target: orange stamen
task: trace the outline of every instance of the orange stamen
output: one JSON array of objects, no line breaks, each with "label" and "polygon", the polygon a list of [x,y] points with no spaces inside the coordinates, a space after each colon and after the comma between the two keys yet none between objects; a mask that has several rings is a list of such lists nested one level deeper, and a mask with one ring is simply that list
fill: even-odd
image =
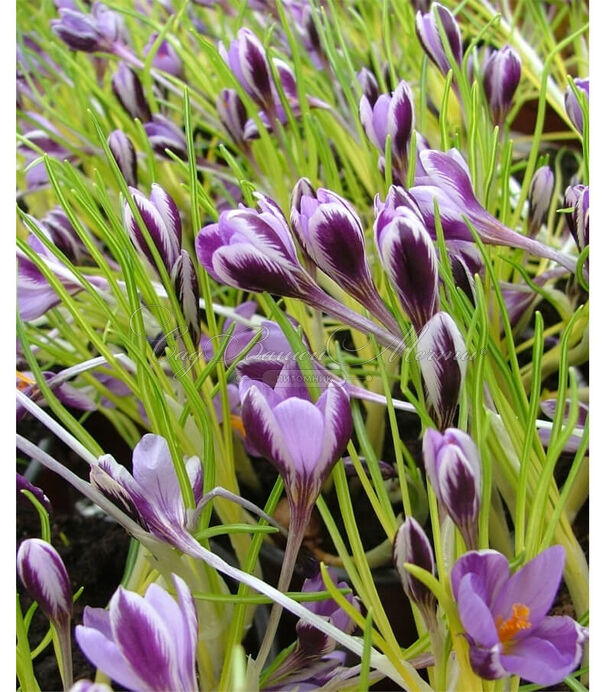
[{"label": "orange stamen", "polygon": [[241,417],[234,414],[230,414],[230,421],[232,428],[238,432],[244,437],[246,436],[243,424]]},{"label": "orange stamen", "polygon": [[503,643],[510,641],[520,630],[525,630],[531,627],[529,620],[530,610],[525,604],[515,603],[512,607],[512,617],[504,621],[502,617],[497,618],[496,624],[499,640]]},{"label": "orange stamen", "polygon": [[35,384],[35,380],[34,380],[28,376],[17,370],[16,373],[16,377],[18,381],[17,388],[22,391],[26,389],[27,387]]}]

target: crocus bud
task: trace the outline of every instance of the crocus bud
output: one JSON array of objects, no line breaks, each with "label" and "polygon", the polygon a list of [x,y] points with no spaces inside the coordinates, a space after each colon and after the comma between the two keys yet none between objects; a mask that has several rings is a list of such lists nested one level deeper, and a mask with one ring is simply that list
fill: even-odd
[{"label": "crocus bud", "polygon": [[453,319],[446,312],[438,312],[426,323],[418,338],[416,356],[420,366],[432,414],[438,428],[443,430],[453,423],[467,368],[465,343]]},{"label": "crocus bud", "polygon": [[135,71],[124,62],[120,62],[117,70],[112,79],[112,88],[116,97],[122,106],[132,119],[138,118],[145,124],[151,117],[151,113],[143,92],[143,88],[140,80]]},{"label": "crocus bud", "polygon": [[[582,135],[584,127],[582,110],[576,95],[571,86],[568,86],[564,98],[565,108],[568,116],[575,129]],[[589,98],[589,78],[580,79],[578,77],[574,82],[582,98],[584,93],[588,102]]]},{"label": "crocus bud", "polygon": [[408,149],[414,124],[414,111],[412,94],[407,83],[402,80],[391,96],[387,94],[381,94],[372,106],[367,96],[363,94],[360,104],[360,118],[367,136],[384,156],[387,140],[387,135],[391,135],[391,150],[395,169],[402,178],[407,166]]},{"label": "crocus bud", "polygon": [[144,128],[151,146],[155,153],[163,157],[167,157],[166,150],[170,150],[179,158],[183,160],[187,160],[187,144],[183,132],[177,125],[167,118],[159,114],[155,114],[150,121],[145,123]]},{"label": "crocus bud", "polygon": [[573,209],[566,214],[566,219],[569,230],[575,241],[579,250],[582,251],[589,243],[589,187],[584,185],[569,186],[565,191],[564,200],[565,207]]},{"label": "crocus bud", "polygon": [[434,2],[429,12],[423,15],[419,10],[416,16],[416,33],[421,44],[428,56],[436,65],[445,76],[450,69],[450,64],[447,51],[443,42],[438,22],[442,24],[445,36],[456,63],[461,65],[463,54],[462,40],[458,24],[450,11],[442,5]]},{"label": "crocus bud", "polygon": [[85,14],[79,11],[64,6],[59,9],[60,18],[51,21],[52,31],[72,49],[85,52],[112,52],[114,43],[119,40],[124,40],[124,26],[121,17],[101,3],[95,3],[91,14]]},{"label": "crocus bud", "polygon": [[293,190],[291,202],[291,224],[300,244],[311,259],[319,268],[361,302],[365,303],[370,296],[374,296],[375,290],[366,256],[363,228],[358,215],[348,202],[332,191],[320,187],[316,192],[307,178],[301,178]]},{"label": "crocus bud", "polygon": [[216,100],[216,106],[218,114],[222,124],[237,145],[241,145],[246,141],[245,128],[247,124],[247,117],[244,105],[236,90],[232,89],[223,89],[218,96]]},{"label": "crocus bud", "polygon": [[396,291],[404,310],[418,333],[422,333],[423,328],[436,312],[438,303],[438,263],[437,256],[432,240],[419,217],[408,207],[398,207],[397,212],[389,222],[384,225],[381,215],[391,213],[389,209],[381,213],[375,224],[375,239],[380,259],[392,285]]},{"label": "crocus bud", "polygon": [[[179,212],[172,198],[158,185],[153,183],[149,199],[136,189],[130,188],[133,200],[137,206],[149,234],[166,268],[170,272],[180,254],[182,233]],[[125,201],[123,218],[125,226],[134,244],[147,258],[154,267],[155,265],[152,253],[127,201]]]},{"label": "crocus bud", "polygon": [[379,96],[379,87],[376,78],[372,72],[365,67],[364,66],[357,75],[358,81],[362,89],[363,94],[366,98],[370,106],[373,108]]},{"label": "crocus bud", "polygon": [[483,74],[484,88],[494,124],[499,126],[503,124],[504,120],[511,108],[513,97],[521,78],[521,61],[517,52],[509,46],[505,46],[499,50],[493,52],[487,60]]},{"label": "crocus bud", "polygon": [[554,187],[554,176],[549,166],[541,166],[535,173],[530,184],[528,201],[529,205],[528,218],[528,235],[532,237],[536,236],[544,220],[550,204]]},{"label": "crocus bud", "polygon": [[109,136],[107,142],[109,148],[128,186],[136,187],[138,182],[136,153],[131,140],[122,130],[114,130]]},{"label": "crocus bud", "polygon": [[[171,43],[167,40],[163,40],[159,45],[152,59],[152,66],[157,69],[177,77],[181,76],[183,67],[181,59]],[[155,33],[151,35],[149,40],[143,51],[146,56],[149,54],[159,34]]]},{"label": "crocus bud", "polygon": [[233,40],[228,50],[221,44],[219,49],[222,56],[242,86],[256,103],[270,113],[274,111],[274,105],[273,82],[269,65],[264,47],[256,35],[247,28],[243,28],[238,31],[237,38]]},{"label": "crocus bud", "polygon": [[199,288],[197,276],[193,263],[189,254],[186,250],[181,249],[180,254],[172,268],[171,275],[176,295],[179,301],[183,315],[187,323],[192,342],[195,346],[199,343],[201,334],[199,312]]},{"label": "crocus bud", "polygon": [[22,497],[22,491],[26,490],[32,494],[44,508],[48,512],[52,511],[50,501],[41,488],[40,488],[32,483],[21,474],[17,472],[16,475],[16,482],[17,498]]},{"label": "crocus bud", "polygon": [[41,219],[40,224],[49,234],[54,244],[65,254],[68,259],[76,264],[81,264],[88,253],[83,243],[70,222],[62,208],[56,207],[50,211]]},{"label": "crocus bud", "polygon": [[20,546],[17,555],[17,571],[22,582],[34,600],[36,600],[42,610],[51,621],[60,625],[65,625],[72,616],[72,594],[70,581],[63,561],[52,545],[39,538],[26,539]]},{"label": "crocus bud", "polygon": [[481,465],[477,449],[471,437],[462,431],[454,428],[450,428],[441,433],[432,429],[427,429],[423,441],[423,455],[426,472],[432,487],[440,504],[444,508],[463,535],[468,551],[477,548],[477,520],[480,508],[481,486]]},{"label": "crocus bud", "polygon": [[394,538],[393,553],[394,566],[400,577],[404,591],[407,597],[420,608],[422,614],[428,626],[433,625],[435,621],[436,599],[433,593],[419,580],[415,577],[404,567],[405,563],[413,564],[426,570],[431,574],[435,574],[435,565],[432,547],[425,533],[419,523],[412,517],[408,517],[404,523],[400,526]]}]

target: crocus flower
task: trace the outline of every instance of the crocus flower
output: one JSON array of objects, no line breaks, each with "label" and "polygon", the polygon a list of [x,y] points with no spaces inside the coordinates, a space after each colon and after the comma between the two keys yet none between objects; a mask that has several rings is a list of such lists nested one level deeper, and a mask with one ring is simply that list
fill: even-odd
[{"label": "crocus flower", "polygon": [[[375,239],[379,256],[392,285],[395,289],[407,315],[418,333],[436,312],[438,305],[438,263],[437,256],[432,240],[419,217],[407,207],[400,207],[397,214],[385,223],[380,214],[375,224]],[[385,213],[392,217],[389,208]]]},{"label": "crocus flower", "polygon": [[86,679],[80,679],[70,688],[69,692],[112,692],[111,687],[104,683],[96,683]]},{"label": "crocus flower", "polygon": [[407,167],[408,149],[414,125],[414,110],[412,93],[408,84],[402,80],[392,95],[381,94],[372,105],[366,95],[362,96],[360,103],[360,118],[367,136],[374,145],[382,154],[383,163],[386,150],[387,136],[391,136],[391,150],[394,167],[402,183]]},{"label": "crocus flower", "polygon": [[[136,205],[152,241],[168,271],[171,271],[180,254],[182,232],[179,212],[172,198],[157,184],[153,182],[149,198],[145,197],[140,191],[134,188],[130,188],[132,199]],[[124,201],[123,218],[125,227],[138,250],[155,266],[155,261],[145,238],[127,201]]]},{"label": "crocus flower", "polygon": [[42,489],[32,483],[24,476],[17,472],[16,475],[16,482],[17,498],[22,498],[22,491],[26,490],[31,493],[49,513],[51,509],[50,501]]},{"label": "crocus flower", "polygon": [[187,250],[181,249],[180,253],[172,267],[171,274],[176,296],[179,301],[183,315],[186,321],[193,345],[197,345],[200,339],[199,296],[199,288],[197,276],[195,268],[189,253]]},{"label": "crocus flower", "polygon": [[60,19],[50,21],[53,32],[73,50],[88,52],[112,52],[114,45],[117,41],[123,42],[126,38],[124,26],[121,16],[107,8],[103,3],[95,2],[90,15],[75,10],[63,7],[59,9]]},{"label": "crocus flower", "polygon": [[[177,52],[168,40],[162,40],[157,49],[152,59],[152,65],[153,67],[176,77],[181,77],[183,68],[182,62]],[[149,54],[159,34],[153,33],[150,37],[143,51],[146,56]]]},{"label": "crocus flower", "polygon": [[460,154],[455,150],[445,153],[433,150],[425,150],[419,154],[426,175],[415,180],[415,186],[408,191],[415,199],[427,228],[431,229],[435,227],[434,209],[434,198],[437,198],[445,237],[447,239],[473,240],[471,233],[467,227],[463,217],[466,217],[475,229],[484,243],[514,247],[525,250],[532,254],[554,260],[571,271],[576,271],[576,262],[574,258],[508,228],[486,211],[478,201],[473,191],[469,174]]},{"label": "crocus flower", "polygon": [[572,208],[572,211],[566,213],[566,220],[568,228],[580,252],[589,244],[589,187],[584,185],[569,186],[565,191],[564,200],[565,207]]},{"label": "crocus flower", "polygon": [[85,656],[98,668],[125,688],[134,692],[142,689],[158,692],[194,692],[198,690],[195,666],[198,631],[198,620],[194,600],[185,582],[173,573],[172,578],[177,597],[177,601],[165,590],[157,584],[150,584],[143,596],[119,587],[112,597],[108,609],[85,607],[83,624],[75,628],[76,639]]},{"label": "crocus flower", "polygon": [[425,15],[418,11],[416,17],[416,32],[419,40],[428,57],[432,60],[445,76],[450,69],[450,63],[447,51],[442,38],[438,22],[442,25],[448,45],[456,63],[460,65],[462,61],[463,53],[462,41],[459,27],[452,13],[443,5],[434,2],[429,11]]},{"label": "crocus flower", "polygon": [[182,160],[187,160],[187,144],[182,129],[166,117],[159,114],[155,114],[150,121],[144,124],[144,129],[154,152],[160,156],[167,158],[166,150],[169,150]]},{"label": "crocus flower", "polygon": [[462,289],[472,302],[474,301],[475,291],[475,284],[474,277],[476,273],[482,275],[484,268],[483,259],[479,250],[475,243],[459,240],[446,241],[446,246],[454,280],[457,287]]},{"label": "crocus flower", "polygon": [[49,619],[58,625],[64,625],[69,622],[72,614],[72,592],[69,577],[62,559],[52,545],[45,541],[35,538],[31,538],[22,542],[17,553],[17,570],[21,580],[33,599],[37,601],[40,607]]},{"label": "crocus flower", "polygon": [[477,449],[471,437],[462,431],[451,427],[443,433],[427,428],[423,441],[423,453],[425,468],[432,487],[440,504],[447,512],[462,534],[467,546],[470,550],[476,547],[477,535],[477,519],[480,507],[481,483],[481,465]]},{"label": "crocus flower", "polygon": [[219,49],[222,56],[241,85],[258,105],[268,112],[273,113],[275,100],[272,87],[273,83],[269,64],[264,47],[256,35],[247,28],[243,28],[238,31],[237,38],[233,40],[228,50],[221,43]]},{"label": "crocus flower", "polygon": [[[562,451],[565,453],[572,454],[576,453],[579,446],[589,411],[588,405],[583,402],[578,402],[578,412],[575,426]],[[540,403],[541,410],[546,416],[552,420],[555,416],[557,405],[557,399],[546,399]],[[552,429],[541,426],[538,429],[538,434],[544,447],[548,448],[552,434]],[[570,401],[566,400],[562,425],[566,427],[570,414]],[[536,422],[538,427],[539,421]]]},{"label": "crocus flower", "polygon": [[483,85],[494,124],[501,126],[511,108],[513,97],[520,81],[521,75],[521,61],[519,55],[514,49],[507,45],[492,53],[487,59],[483,73]]},{"label": "crocus flower", "polygon": [[315,190],[308,179],[302,177],[295,186],[291,198],[291,225],[299,243],[315,265],[372,312],[397,334],[398,330],[397,323],[385,307],[375,287],[367,260],[363,227],[357,213],[348,202],[332,191],[322,188]]},{"label": "crocus flower", "polygon": [[363,95],[366,99],[370,107],[373,108],[379,97],[379,88],[376,77],[370,70],[364,67],[357,74],[358,81],[362,90]]},{"label": "crocus flower", "polygon": [[452,589],[470,647],[469,652],[471,666],[478,675],[486,679],[496,679],[511,675],[517,675],[530,682],[547,687],[558,683],[575,670],[581,661],[588,630],[567,616],[547,616],[559,587],[565,562],[565,550],[558,545],[546,549],[511,576],[507,559],[495,550],[474,551],[463,555],[455,564],[451,573]]},{"label": "crocus flower", "polygon": [[[133,450],[131,474],[110,455],[100,457],[96,465],[91,468],[91,484],[133,518],[144,528],[161,540],[177,547],[190,544],[192,540],[188,530],[195,525],[197,510],[186,510],[171,455],[166,440],[159,435],[145,434]],[[192,457],[186,461],[186,469],[191,483],[196,505],[202,501],[202,468],[198,457]]]},{"label": "crocus flower", "polygon": [[[582,135],[584,129],[583,114],[576,95],[571,86],[568,87],[565,93],[564,102],[567,114],[571,122],[577,131]],[[574,83],[580,93],[581,97],[585,96],[588,101],[589,97],[589,78],[575,78]]]},{"label": "crocus flower", "polygon": [[223,89],[218,96],[216,100],[216,104],[217,112],[222,124],[237,145],[241,146],[245,141],[245,129],[247,122],[247,117],[244,105],[236,90],[232,89]]},{"label": "crocus flower", "polygon": [[535,173],[531,181],[528,200],[529,204],[528,219],[528,233],[532,238],[538,233],[548,211],[552,196],[554,187],[554,176],[549,166],[541,166]]},{"label": "crocus flower", "polygon": [[291,396],[281,400],[276,391],[259,382],[252,383],[245,389],[242,400],[242,418],[247,437],[252,441],[257,450],[274,465],[284,480],[285,488],[291,509],[291,530],[295,531],[301,528],[296,524],[310,512],[320,492],[321,487],[337,459],[341,456],[352,433],[352,418],[348,396],[344,388],[332,382],[315,404],[308,400]]},{"label": "crocus flower", "polygon": [[47,213],[40,221],[40,226],[44,229],[57,248],[59,248],[67,258],[75,264],[79,265],[83,264],[85,259],[89,258],[88,251],[80,238],[76,232],[62,208],[56,207]]},{"label": "crocus flower", "polygon": [[122,130],[115,130],[109,134],[107,142],[109,148],[128,186],[132,187],[136,187],[138,182],[137,167],[137,159],[135,150],[131,140]]},{"label": "crocus flower", "polygon": [[112,78],[112,87],[114,94],[124,109],[133,119],[138,118],[141,122],[145,123],[151,119],[151,114],[150,109],[144,94],[141,82],[136,72],[128,65],[124,62],[120,62],[117,69]]},{"label": "crocus flower", "polygon": [[427,395],[430,405],[430,410],[438,427],[444,429],[452,424],[464,382],[467,367],[465,343],[457,326],[450,316],[444,312],[438,312],[425,324],[418,336],[416,351],[416,357],[419,362]]},{"label": "crocus flower", "polygon": [[[97,410],[97,404],[84,392],[72,386],[61,377],[61,373],[56,373],[48,371],[43,371],[42,374],[47,384],[60,402],[66,406],[77,410],[88,411]],[[41,406],[47,405],[33,377],[31,372],[17,372],[17,388]],[[16,411],[16,418],[18,423],[25,415],[27,411],[17,402]]]}]

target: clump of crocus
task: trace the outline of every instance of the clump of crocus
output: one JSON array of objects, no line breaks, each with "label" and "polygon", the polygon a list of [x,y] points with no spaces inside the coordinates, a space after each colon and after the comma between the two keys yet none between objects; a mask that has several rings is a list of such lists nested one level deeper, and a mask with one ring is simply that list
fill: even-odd
[{"label": "clump of crocus", "polygon": [[[450,62],[446,45],[449,49],[455,62],[460,66],[463,56],[463,48],[460,30],[454,17],[448,9],[442,5],[434,2],[428,12],[424,14],[418,11],[416,17],[416,33],[421,44],[426,53],[445,76],[450,69]],[[445,44],[440,29],[441,24],[446,40]]]},{"label": "clump of crocus", "polygon": [[[353,421],[346,389],[332,382],[314,404],[308,399],[291,396],[281,397],[279,388],[275,390],[260,382],[241,382],[242,404],[242,419],[247,438],[259,452],[275,466],[283,480],[290,513],[290,530],[277,590],[286,591],[291,579],[298,551],[302,543],[307,525],[323,484],[335,463],[342,454],[352,433]],[[267,630],[257,658],[257,667],[261,669],[269,652],[281,613],[281,606],[274,605]]]},{"label": "clump of crocus", "polygon": [[[565,92],[564,103],[567,114],[572,124],[579,133],[583,135],[584,125],[583,113],[577,95],[570,84]],[[573,80],[580,96],[589,100],[589,78],[578,78]]]},{"label": "clump of crocus", "polygon": [[122,130],[115,130],[109,134],[107,142],[109,148],[128,186],[133,187],[137,187],[138,182],[136,153],[131,140]]},{"label": "clump of crocus", "polygon": [[449,515],[460,531],[469,550],[477,548],[477,520],[480,508],[481,488],[481,465],[477,448],[470,436],[458,429],[451,428],[442,433],[432,429],[426,431],[423,441],[423,455],[426,472],[439,503]]},{"label": "clump of crocus", "polygon": [[549,166],[541,166],[535,173],[530,184],[528,200],[529,205],[528,216],[528,235],[533,237],[538,233],[548,211],[552,196],[554,187],[554,175]]},{"label": "clump of crocus", "polygon": [[382,154],[379,163],[380,168],[384,168],[387,142],[388,135],[391,139],[391,147],[392,167],[398,181],[404,184],[408,165],[408,153],[412,132],[414,128],[414,109],[412,93],[407,83],[403,80],[392,94],[380,94],[373,104],[364,93],[361,99],[359,108],[361,121],[367,136],[373,144]]},{"label": "clump of crocus", "polygon": [[17,553],[17,571],[22,582],[32,597],[36,601],[55,629],[62,659],[62,677],[66,690],[70,687],[72,680],[72,664],[71,655],[70,624],[73,608],[71,584],[63,560],[50,543],[33,537],[22,542]]},{"label": "clump of crocus", "polygon": [[484,66],[483,77],[484,89],[493,121],[495,125],[502,126],[511,108],[515,92],[519,84],[521,76],[521,61],[517,52],[511,46],[505,46],[500,49],[491,53]]},{"label": "clump of crocus", "polygon": [[446,312],[438,312],[426,322],[419,334],[416,347],[416,355],[421,371],[431,414],[438,428],[443,431],[453,423],[464,383],[467,366],[465,342],[453,319]]},{"label": "clump of crocus", "polygon": [[418,522],[412,517],[408,517],[395,534],[393,548],[393,559],[395,568],[400,577],[405,594],[411,602],[417,605],[429,630],[434,632],[436,625],[436,612],[437,602],[433,593],[420,580],[415,577],[403,566],[406,562],[422,568],[431,574],[435,574],[435,563],[432,547],[427,536]]},{"label": "clump of crocus", "polygon": [[507,558],[493,550],[474,551],[463,555],[455,564],[451,573],[452,589],[469,645],[470,662],[474,671],[483,678],[492,680],[516,674],[530,682],[547,687],[558,683],[575,670],[580,663],[588,631],[568,616],[548,616],[560,583],[565,561],[565,550],[558,545],[546,549],[511,576]]},{"label": "clump of crocus", "polygon": [[98,668],[128,690],[151,690],[159,692],[168,690],[194,692],[198,690],[195,665],[198,634],[198,619],[195,604],[189,588],[181,578],[173,574],[172,578],[177,597],[176,601],[165,589],[154,583],[148,587],[143,597],[120,586],[111,599],[108,609],[86,607],[84,612],[83,625],[76,626],[75,637],[80,647],[88,659]]},{"label": "clump of crocus", "polygon": [[438,263],[437,256],[432,240],[418,215],[408,207],[400,206],[394,215],[390,209],[385,209],[379,214],[375,223],[375,239],[379,256],[389,279],[417,333],[421,333],[423,328],[436,312],[438,305]]}]

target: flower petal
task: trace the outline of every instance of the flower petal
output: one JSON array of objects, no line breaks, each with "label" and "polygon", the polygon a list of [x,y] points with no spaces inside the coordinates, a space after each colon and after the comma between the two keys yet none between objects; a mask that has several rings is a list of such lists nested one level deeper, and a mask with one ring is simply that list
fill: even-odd
[{"label": "flower petal", "polygon": [[483,599],[491,609],[502,587],[509,577],[509,565],[507,560],[499,551],[488,550],[470,551],[459,558],[453,567],[450,576],[452,588],[455,599],[458,599],[458,592],[461,580],[468,573],[476,574],[480,580],[475,584]]},{"label": "flower petal", "polygon": [[467,572],[458,584],[457,605],[460,619],[466,631],[473,639],[475,643],[489,649],[500,643],[493,616],[484,598],[485,585],[477,574]]}]

